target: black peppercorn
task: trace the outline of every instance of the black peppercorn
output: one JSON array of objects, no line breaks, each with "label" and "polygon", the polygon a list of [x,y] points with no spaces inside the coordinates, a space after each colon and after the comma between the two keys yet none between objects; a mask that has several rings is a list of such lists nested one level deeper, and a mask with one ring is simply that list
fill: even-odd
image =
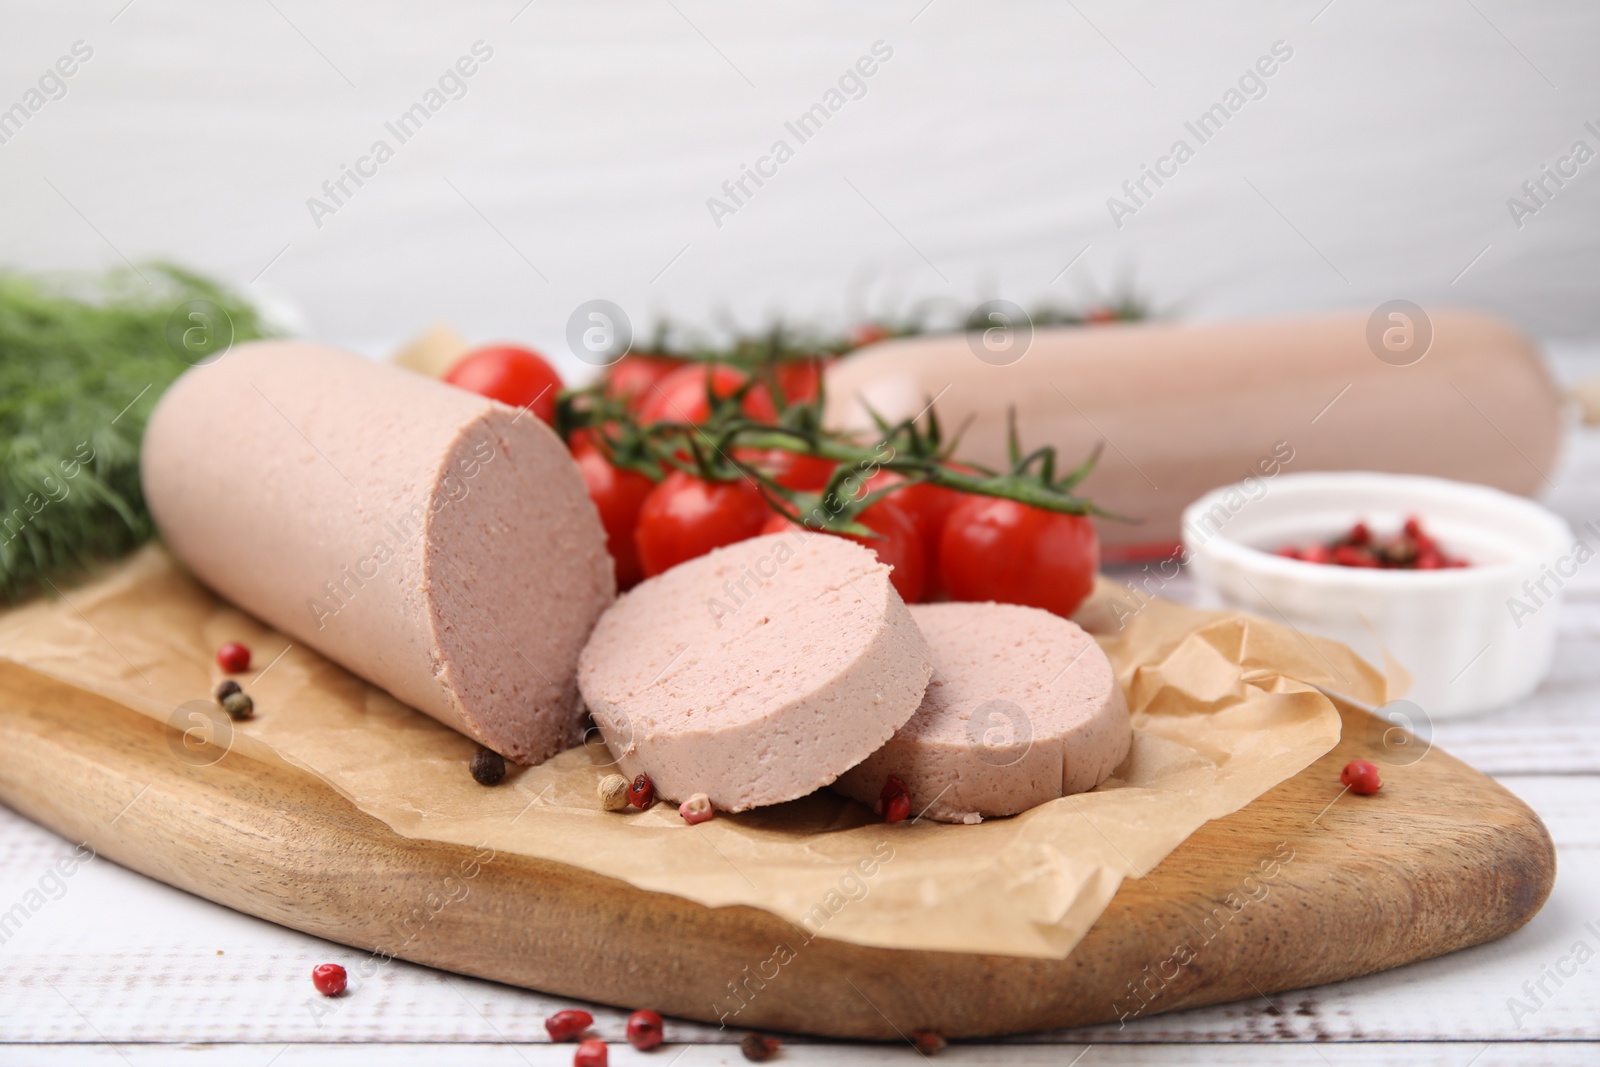
[{"label": "black peppercorn", "polygon": [[217,702],[221,704],[232,694],[241,692],[241,688],[238,682],[232,679],[226,679],[217,686],[214,695]]},{"label": "black peppercorn", "polygon": [[248,695],[236,687],[235,691],[231,692],[221,700],[222,706],[233,720],[240,721],[250,718],[253,714],[253,700]]},{"label": "black peppercorn", "polygon": [[499,754],[487,748],[479,748],[470,760],[470,771],[474,779],[482,785],[491,786],[500,782],[505,775],[506,767],[504,758]]}]

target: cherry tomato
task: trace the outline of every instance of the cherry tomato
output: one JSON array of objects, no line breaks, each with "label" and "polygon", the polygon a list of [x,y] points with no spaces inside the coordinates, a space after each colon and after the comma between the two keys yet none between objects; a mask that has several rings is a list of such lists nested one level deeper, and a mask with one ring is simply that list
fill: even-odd
[{"label": "cherry tomato", "polygon": [[625,401],[630,410],[636,410],[651,394],[653,387],[663,379],[684,365],[684,361],[675,357],[649,354],[629,354],[608,369],[605,376],[605,392],[607,396]]},{"label": "cherry tomato", "polygon": [[998,498],[968,495],[947,514],[941,541],[940,558],[941,576],[952,599],[963,601],[994,601],[1038,607],[1067,618],[1092,591],[1099,559],[1097,535],[1089,517],[1057,513]]},{"label": "cherry tomato", "polygon": [[826,484],[836,465],[835,461],[816,456],[791,452],[781,449],[764,450],[736,450],[737,458],[766,472],[780,485],[790,489],[813,492],[821,490]]},{"label": "cherry tomato", "polygon": [[[922,599],[925,585],[925,568],[920,539],[911,520],[892,500],[885,498],[867,507],[856,520],[879,535],[876,539],[840,535],[873,551],[881,562],[893,568],[890,580],[903,601],[914,604]],[[793,519],[771,512],[760,533],[781,533],[796,525]]]},{"label": "cherry tomato", "polygon": [[[744,372],[728,364],[694,363],[679,368],[655,383],[638,406],[638,420],[645,424],[661,421],[702,423],[711,415],[706,393],[708,379],[717,398],[723,398],[736,392],[749,378]],[[777,410],[766,387],[759,384],[745,395],[743,411],[754,420],[771,421],[777,418]]]},{"label": "cherry tomato", "polygon": [[[948,514],[967,496],[960,491],[919,481],[900,488],[887,498],[904,512],[916,528],[923,547],[925,567],[928,578],[926,591],[931,594],[943,589],[939,565],[942,534]],[[905,477],[895,472],[881,470],[866,481],[866,490],[870,492],[906,482]]]},{"label": "cherry tomato", "polygon": [[575,457],[582,449],[595,447],[595,443],[599,435],[594,427],[582,427],[572,430],[568,437],[567,444],[570,453]]},{"label": "cherry tomato", "polygon": [[682,471],[674,470],[647,495],[641,508],[633,537],[644,576],[648,578],[716,548],[755,536],[772,511],[754,484],[745,479],[727,482],[708,482]]},{"label": "cherry tomato", "polygon": [[529,349],[513,345],[488,345],[468,352],[453,365],[442,379],[447,383],[519,408],[525,407],[547,424],[554,423],[557,395],[563,385],[559,374],[541,355]]},{"label": "cherry tomato", "polygon": [[570,432],[567,443],[569,451],[575,456],[582,448],[595,448],[603,437],[614,437],[618,435],[621,428],[615,421],[608,421],[599,425],[576,428]]},{"label": "cherry tomato", "polygon": [[634,540],[634,532],[644,500],[655,487],[655,483],[639,472],[614,466],[598,448],[584,440],[575,443],[573,455],[606,533],[606,548],[613,558],[618,589],[626,589],[638,583],[643,576]]},{"label": "cherry tomato", "polygon": [[803,358],[780,362],[774,370],[779,388],[787,403],[791,404],[815,401],[820,396],[825,362],[822,357],[808,356]]}]

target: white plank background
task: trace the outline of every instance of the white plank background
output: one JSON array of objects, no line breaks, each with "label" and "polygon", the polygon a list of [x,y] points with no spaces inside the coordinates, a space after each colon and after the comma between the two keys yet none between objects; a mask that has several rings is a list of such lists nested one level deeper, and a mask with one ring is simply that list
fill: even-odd
[{"label": "white plank background", "polygon": [[[104,861],[95,859],[68,879],[65,889],[0,948],[0,1063],[257,1064],[569,1064],[572,1046],[549,1046],[541,1022],[568,1001],[395,962],[336,1002],[330,1015],[306,978],[314,963],[359,963],[360,954],[196,899]],[[1528,704],[1482,721],[1435,723],[1434,742],[1492,774],[1539,812],[1556,840],[1560,868],[1552,899],[1527,927],[1498,942],[1378,975],[1255,1001],[1148,1018],[1128,1026],[1029,1035],[998,1043],[957,1045],[944,1054],[950,1063],[1062,1064],[1230,1063],[1491,1065],[1600,1062],[1600,958],[1589,961],[1533,1014],[1515,1020],[1507,1003],[1582,939],[1599,951],[1600,914],[1600,739],[1600,568],[1589,568],[1568,585],[1555,671]],[[741,1063],[736,1033],[669,1019],[669,1047],[647,1057],[621,1044],[624,1013],[589,1005],[617,1063]],[[0,807],[0,910],[21,897],[72,845]],[[1583,430],[1574,439],[1549,501],[1576,524],[1600,516],[1600,430]],[[908,1047],[852,1045],[793,1038],[786,1061],[830,1064],[916,1058]],[[1582,362],[1561,359],[1557,367],[1570,372]]]}]

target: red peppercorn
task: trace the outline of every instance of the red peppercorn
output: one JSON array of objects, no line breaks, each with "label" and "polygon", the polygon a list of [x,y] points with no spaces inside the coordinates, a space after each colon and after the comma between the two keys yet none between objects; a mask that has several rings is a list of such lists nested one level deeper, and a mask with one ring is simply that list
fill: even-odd
[{"label": "red peppercorn", "polygon": [[653,783],[648,774],[641,773],[634,778],[630,784],[628,791],[628,801],[634,807],[640,809],[647,809],[655,800]]},{"label": "red peppercorn", "polygon": [[658,1047],[664,1039],[664,1026],[662,1018],[656,1011],[640,1010],[632,1013],[627,1021],[626,1028],[626,1039],[636,1049],[647,1051]]},{"label": "red peppercorn", "polygon": [[746,1059],[755,1062],[763,1062],[771,1058],[777,1051],[781,1043],[779,1039],[762,1035],[751,1030],[743,1036],[740,1046],[742,1053]]},{"label": "red peppercorn", "polygon": [[908,1037],[916,1050],[925,1056],[935,1055],[947,1047],[947,1042],[937,1031],[925,1030],[913,1030]]},{"label": "red peppercorn", "polygon": [[1338,545],[1332,549],[1332,560],[1335,564],[1348,567],[1376,567],[1377,563],[1371,552],[1364,548],[1351,545]]},{"label": "red peppercorn", "polygon": [[312,974],[313,985],[321,995],[332,997],[340,995],[347,989],[347,972],[343,966],[336,964],[324,964],[314,967]]},{"label": "red peppercorn", "polygon": [[1346,765],[1340,774],[1340,781],[1352,792],[1362,795],[1373,795],[1381,789],[1382,783],[1377,766],[1370,761],[1362,760],[1353,760]]},{"label": "red peppercorn", "polygon": [[575,1051],[573,1061],[575,1067],[608,1067],[608,1048],[603,1040],[591,1038],[581,1042]]},{"label": "red peppercorn", "polygon": [[1384,540],[1377,539],[1365,522],[1356,522],[1346,534],[1325,543],[1299,547],[1291,545],[1278,549],[1276,554],[1282,557],[1313,563],[1362,568],[1431,570],[1468,566],[1468,562],[1448,555],[1431,536],[1424,531],[1419,520],[1414,517],[1406,520],[1402,532]]},{"label": "red peppercorn", "polygon": [[238,642],[227,642],[218,648],[216,655],[216,660],[220,668],[227,673],[242,673],[249,669],[251,661],[251,653],[248,647]]},{"label": "red peppercorn", "polygon": [[582,1010],[562,1010],[545,1019],[545,1027],[553,1041],[560,1042],[571,1040],[594,1024],[592,1014]]},{"label": "red peppercorn", "polygon": [[887,823],[897,823],[910,816],[911,800],[907,786],[899,777],[889,774],[881,791],[879,800],[875,807],[875,812],[881,815]]}]

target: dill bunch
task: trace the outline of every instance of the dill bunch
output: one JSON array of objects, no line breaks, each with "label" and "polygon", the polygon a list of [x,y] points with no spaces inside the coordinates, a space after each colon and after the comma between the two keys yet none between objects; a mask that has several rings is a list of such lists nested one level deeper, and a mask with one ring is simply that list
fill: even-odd
[{"label": "dill bunch", "polygon": [[168,264],[115,272],[91,281],[52,283],[17,273],[0,273],[0,596],[15,602],[46,578],[126,553],[152,535],[152,527],[139,482],[139,450],[146,422],[156,400],[180,372],[234,343],[268,334],[256,308],[210,280]]}]

